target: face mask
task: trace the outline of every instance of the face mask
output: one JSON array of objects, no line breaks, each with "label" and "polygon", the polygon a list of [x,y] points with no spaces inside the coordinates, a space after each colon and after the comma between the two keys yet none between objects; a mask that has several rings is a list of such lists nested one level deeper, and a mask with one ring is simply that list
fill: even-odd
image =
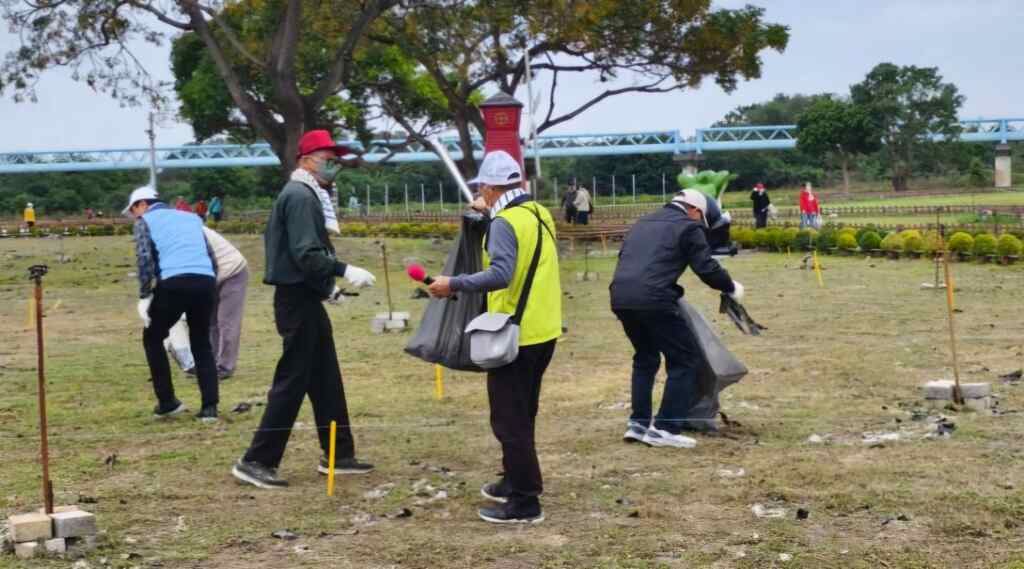
[{"label": "face mask", "polygon": [[317,177],[322,181],[328,184],[332,184],[342,168],[340,163],[334,160],[329,160],[321,163],[318,167],[316,173]]}]

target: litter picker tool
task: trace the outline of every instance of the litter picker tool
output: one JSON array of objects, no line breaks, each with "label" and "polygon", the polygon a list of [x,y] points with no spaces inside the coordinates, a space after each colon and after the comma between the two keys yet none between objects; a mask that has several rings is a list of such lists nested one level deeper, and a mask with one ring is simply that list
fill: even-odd
[{"label": "litter picker tool", "polygon": [[47,274],[49,268],[45,265],[34,265],[29,268],[30,279],[35,282],[34,293],[35,316],[37,341],[38,397],[38,403],[40,419],[40,455],[42,467],[42,486],[45,509],[46,514],[53,514],[53,489],[49,474],[48,429],[47,423],[45,370],[44,365],[43,305],[42,292],[42,277]]},{"label": "litter picker tool", "polygon": [[719,312],[728,315],[733,322],[742,333],[747,335],[756,336],[760,335],[762,330],[768,329],[754,321],[743,306],[727,294],[722,294]]},{"label": "litter picker tool", "polygon": [[473,201],[473,195],[461,173],[456,166],[454,162],[448,154],[444,146],[437,137],[432,137],[427,140],[434,151],[441,159],[443,163],[455,181],[462,194],[466,199],[467,203],[471,204]]}]

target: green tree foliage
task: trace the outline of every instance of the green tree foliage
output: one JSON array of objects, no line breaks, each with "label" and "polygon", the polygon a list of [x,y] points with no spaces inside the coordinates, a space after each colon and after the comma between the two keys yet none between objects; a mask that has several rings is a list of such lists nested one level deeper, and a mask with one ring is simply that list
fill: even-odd
[{"label": "green tree foliage", "polygon": [[932,134],[949,139],[960,132],[957,113],[964,100],[955,85],[944,82],[936,67],[899,66],[889,63],[881,63],[871,70],[862,82],[851,86],[851,96],[853,103],[864,108],[880,128],[890,162],[892,184],[895,191],[906,190],[911,173],[914,154],[921,147],[930,143]]},{"label": "green tree foliage", "polygon": [[807,108],[798,118],[798,149],[806,154],[820,158],[830,158],[839,164],[843,175],[844,190],[849,191],[849,166],[855,156],[876,152],[881,146],[881,133],[865,109],[843,99],[820,98]]}]

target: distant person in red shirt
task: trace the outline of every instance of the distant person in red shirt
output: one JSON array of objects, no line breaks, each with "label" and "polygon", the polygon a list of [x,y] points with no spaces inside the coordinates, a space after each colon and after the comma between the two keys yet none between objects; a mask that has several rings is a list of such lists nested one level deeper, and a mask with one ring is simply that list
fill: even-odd
[{"label": "distant person in red shirt", "polygon": [[820,210],[820,202],[813,192],[812,187],[810,182],[805,182],[804,186],[800,193],[800,207],[801,217],[800,228],[810,227],[815,229],[820,228],[821,223]]},{"label": "distant person in red shirt", "polygon": [[175,210],[182,211],[191,213],[192,209],[190,205],[186,202],[182,196],[178,196],[175,206]]},{"label": "distant person in red shirt", "polygon": [[194,212],[205,222],[208,212],[208,208],[206,203],[202,198],[194,205]]}]

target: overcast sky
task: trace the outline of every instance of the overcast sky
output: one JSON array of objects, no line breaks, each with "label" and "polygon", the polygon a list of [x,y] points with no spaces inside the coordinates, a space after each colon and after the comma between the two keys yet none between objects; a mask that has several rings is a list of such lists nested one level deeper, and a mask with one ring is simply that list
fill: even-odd
[{"label": "overcast sky", "polygon": [[[749,0],[718,2],[731,8],[749,3],[766,7],[766,19],[790,26],[790,44],[784,54],[766,52],[762,78],[744,83],[728,95],[710,81],[696,90],[657,95],[637,95],[612,98],[552,132],[567,133],[629,132],[679,129],[686,135],[711,124],[735,107],[768,99],[777,93],[847,93],[850,84],[858,82],[877,63],[887,61],[901,65],[937,66],[946,80],[955,83],[967,98],[960,115],[964,118],[1024,116],[1024,58],[1019,27],[1024,18],[1024,0],[833,0],[825,2],[802,0]],[[138,147],[145,145],[146,110],[121,108],[117,102],[72,81],[64,70],[49,71],[38,87],[39,103],[14,103],[9,96],[0,101],[0,152],[9,151]],[[571,109],[608,86],[588,78],[569,79],[560,76],[559,110]],[[170,79],[168,48],[141,48],[138,53],[154,74]],[[169,146],[190,142],[193,135],[189,126],[170,122],[158,131],[158,145]],[[0,53],[18,47],[17,39],[5,30],[0,31]],[[536,81],[541,89],[546,83],[541,75]],[[525,91],[517,95],[525,102]]]}]

